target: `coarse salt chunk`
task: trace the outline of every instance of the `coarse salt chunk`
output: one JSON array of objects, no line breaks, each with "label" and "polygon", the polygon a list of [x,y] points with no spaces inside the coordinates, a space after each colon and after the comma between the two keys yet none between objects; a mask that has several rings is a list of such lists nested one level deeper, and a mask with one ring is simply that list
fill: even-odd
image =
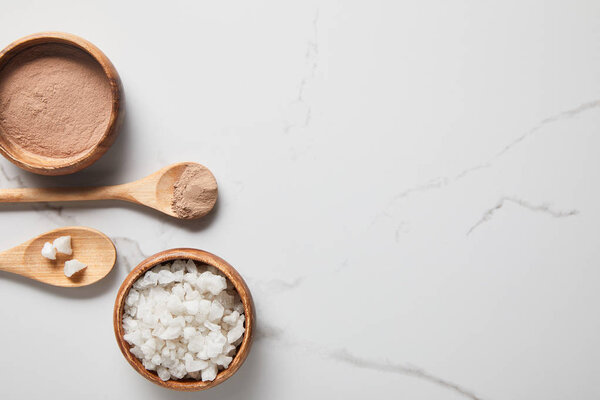
[{"label": "coarse salt chunk", "polygon": [[138,291],[133,289],[131,291],[130,289],[128,296],[127,296],[125,301],[127,305],[132,306],[133,306],[138,302],[140,295]]},{"label": "coarse salt chunk", "polygon": [[228,343],[233,343],[237,341],[242,336],[244,332],[243,320],[241,317],[237,322],[235,326],[227,333],[227,339]]},{"label": "coarse salt chunk", "polygon": [[201,292],[209,292],[213,295],[218,295],[221,291],[225,289],[227,285],[225,278],[221,276],[213,274],[212,272],[206,271],[199,276],[196,282],[196,286],[200,289]]},{"label": "coarse salt chunk", "polygon": [[71,236],[61,236],[54,240],[53,245],[57,252],[64,254],[71,255],[72,253],[71,240]]},{"label": "coarse salt chunk", "polygon": [[168,326],[162,333],[158,335],[158,337],[164,340],[175,339],[179,338],[183,332],[181,327],[179,326]]},{"label": "coarse salt chunk", "polygon": [[183,330],[183,335],[184,339],[188,340],[196,336],[197,333],[196,328],[190,326],[186,326]]},{"label": "coarse salt chunk", "polygon": [[64,267],[64,272],[65,276],[70,277],[71,277],[76,273],[86,268],[87,266],[83,263],[75,259],[71,259],[73,260],[66,261]]},{"label": "coarse salt chunk", "polygon": [[166,270],[160,270],[158,274],[158,282],[162,285],[164,285],[170,283],[175,282],[176,279],[174,274],[170,271]]},{"label": "coarse salt chunk", "polygon": [[56,250],[53,245],[49,242],[46,242],[43,246],[42,250],[41,251],[41,255],[46,258],[52,260],[56,260]]},{"label": "coarse salt chunk", "polygon": [[205,337],[202,335],[195,335],[189,340],[188,347],[189,351],[191,351],[195,353],[202,351],[205,345]]},{"label": "coarse salt chunk", "polygon": [[199,308],[195,318],[198,322],[202,323],[207,319],[210,312],[211,305],[211,301],[205,299],[201,299],[198,304]]},{"label": "coarse salt chunk", "polygon": [[161,380],[166,381],[170,379],[171,375],[167,369],[163,367],[158,367],[157,372],[158,375]]},{"label": "coarse salt chunk", "polygon": [[186,313],[192,316],[194,316],[199,313],[200,305],[200,301],[196,299],[197,300],[192,300],[183,302],[183,306],[185,310]]},{"label": "coarse salt chunk", "polygon": [[223,317],[222,321],[230,325],[235,325],[240,315],[237,311],[233,311],[232,313],[224,317]]},{"label": "coarse salt chunk", "polygon": [[185,268],[188,273],[197,274],[198,270],[196,265],[193,260],[189,259],[186,263]]},{"label": "coarse salt chunk", "polygon": [[213,381],[216,377],[218,369],[216,365],[217,364],[211,363],[210,362],[208,367],[202,370],[201,375],[203,381]]},{"label": "coarse salt chunk", "polygon": [[214,332],[219,332],[221,331],[221,327],[220,326],[209,321],[205,321],[204,324],[205,327]]},{"label": "coarse salt chunk", "polygon": [[226,344],[227,340],[225,336],[221,332],[211,331],[206,338],[206,342],[205,343],[207,354],[209,358],[217,357],[218,355],[222,353],[224,345]]},{"label": "coarse salt chunk", "polygon": [[217,357],[211,358],[211,361],[217,365],[224,366],[222,367],[227,368],[231,362],[232,361],[232,357],[224,355],[225,354],[219,354]]},{"label": "coarse salt chunk", "polygon": [[211,303],[211,306],[208,319],[211,321],[218,321],[222,318],[224,311],[224,307],[216,300]]},{"label": "coarse salt chunk", "polygon": [[179,259],[177,259],[171,264],[170,269],[172,272],[176,272],[185,270],[186,262],[186,261]]},{"label": "coarse salt chunk", "polygon": [[205,369],[209,366],[208,362],[204,360],[197,360],[193,358],[193,356],[188,353],[186,353],[184,357],[185,359],[185,367],[187,372],[196,372]]}]

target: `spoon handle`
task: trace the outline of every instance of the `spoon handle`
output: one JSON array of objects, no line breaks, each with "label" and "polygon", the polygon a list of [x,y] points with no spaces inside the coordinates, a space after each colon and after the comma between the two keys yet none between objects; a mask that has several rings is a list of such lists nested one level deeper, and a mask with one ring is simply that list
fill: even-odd
[{"label": "spoon handle", "polygon": [[0,203],[38,202],[52,202],[77,201],[118,199],[123,200],[129,200],[124,184],[114,186],[93,187],[85,188],[22,188],[4,189],[0,190]]},{"label": "spoon handle", "polygon": [[19,245],[19,246],[0,252],[0,270],[18,274],[28,276],[27,272],[23,265],[23,251],[25,247],[24,245]]}]

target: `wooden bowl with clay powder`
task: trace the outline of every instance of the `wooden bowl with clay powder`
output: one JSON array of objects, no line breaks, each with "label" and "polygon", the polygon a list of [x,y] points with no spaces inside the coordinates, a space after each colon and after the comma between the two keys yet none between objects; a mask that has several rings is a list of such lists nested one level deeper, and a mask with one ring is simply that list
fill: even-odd
[{"label": "wooden bowl with clay powder", "polygon": [[45,175],[63,175],[73,173],[89,166],[96,161],[105,153],[115,140],[122,117],[122,87],[118,73],[108,58],[93,44],[75,35],[57,32],[43,32],[19,39],[0,52],[0,153],[16,165],[30,172]]},{"label": "wooden bowl with clay powder", "polygon": [[[240,368],[248,356],[252,343],[254,334],[256,314],[252,296],[246,284],[241,276],[229,263],[217,256],[208,252],[196,249],[186,248],[176,248],[161,252],[147,258],[134,268],[125,279],[118,291],[115,303],[113,317],[114,331],[118,345],[122,353],[131,366],[143,377],[160,386],[177,391],[200,391],[216,386],[228,379]],[[213,381],[205,381],[188,379],[163,381],[158,376],[156,372],[145,369],[141,361],[131,353],[129,344],[124,338],[123,318],[126,298],[135,281],[142,276],[150,269],[160,264],[173,261],[179,259],[191,259],[197,263],[212,266],[221,272],[232,284],[239,295],[244,309],[245,319],[245,329],[242,341],[238,346],[237,351],[228,368],[221,370]]]}]

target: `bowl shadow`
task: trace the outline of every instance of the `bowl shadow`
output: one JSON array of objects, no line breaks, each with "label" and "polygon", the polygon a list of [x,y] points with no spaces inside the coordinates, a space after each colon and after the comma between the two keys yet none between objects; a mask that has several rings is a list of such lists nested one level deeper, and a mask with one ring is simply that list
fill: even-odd
[{"label": "bowl shadow", "polygon": [[[126,163],[133,151],[131,117],[125,112],[119,134],[111,148],[93,165],[83,170],[70,175],[56,176],[43,176],[28,172],[17,168],[22,175],[21,181],[28,187],[70,187],[111,185],[124,183],[126,178],[124,174]],[[50,210],[54,210],[60,214],[63,209],[76,210],[90,210],[112,208],[124,208],[152,218],[158,219],[160,223],[194,232],[206,229],[218,218],[219,198],[217,198],[217,202],[209,214],[201,218],[193,220],[182,220],[169,216],[151,208],[122,201],[112,200],[104,200],[85,202],[53,202]],[[0,212],[15,211],[26,211],[39,210],[37,203],[26,203],[14,204],[6,203],[0,205]]]},{"label": "bowl shadow", "polygon": [[263,347],[261,350],[255,343],[244,364],[240,369],[225,382],[209,389],[199,392],[179,392],[151,384],[144,379],[136,379],[139,393],[147,393],[150,398],[156,398],[166,396],[170,399],[183,399],[201,398],[205,400],[239,399],[244,400],[264,397],[260,395],[263,388],[257,383],[262,381],[261,376],[261,372],[266,370],[264,363],[267,361],[262,352],[267,350]]}]

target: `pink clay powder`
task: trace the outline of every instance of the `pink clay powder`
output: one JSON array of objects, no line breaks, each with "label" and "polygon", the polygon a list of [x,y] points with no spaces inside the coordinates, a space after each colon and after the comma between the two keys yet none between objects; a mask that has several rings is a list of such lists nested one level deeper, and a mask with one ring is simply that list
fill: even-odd
[{"label": "pink clay powder", "polygon": [[84,51],[72,46],[60,44],[43,44],[26,49],[12,58],[0,71],[0,136],[5,145],[39,156],[54,158],[76,158],[81,156],[102,140],[110,121],[112,105],[112,95],[109,81],[99,63]]}]

